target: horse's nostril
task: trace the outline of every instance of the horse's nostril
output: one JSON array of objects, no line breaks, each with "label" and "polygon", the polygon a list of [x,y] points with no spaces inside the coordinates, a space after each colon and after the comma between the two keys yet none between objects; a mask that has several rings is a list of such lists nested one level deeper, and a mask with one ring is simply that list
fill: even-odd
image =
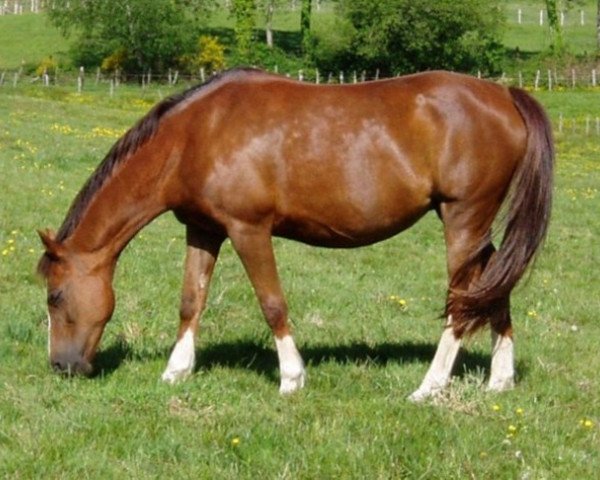
[{"label": "horse's nostril", "polygon": [[51,362],[51,367],[52,367],[54,371],[60,372],[64,371],[64,368],[60,361],[53,361],[55,362]]}]

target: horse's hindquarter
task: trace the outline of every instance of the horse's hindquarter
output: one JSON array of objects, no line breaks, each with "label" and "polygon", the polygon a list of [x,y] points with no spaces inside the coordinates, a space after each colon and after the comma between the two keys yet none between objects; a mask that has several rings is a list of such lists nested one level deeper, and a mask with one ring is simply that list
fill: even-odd
[{"label": "horse's hindquarter", "polygon": [[276,234],[319,245],[352,246],[374,242],[407,228],[431,208],[437,195],[457,194],[449,190],[445,192],[447,176],[472,175],[464,159],[481,156],[469,136],[476,134],[460,132],[460,124],[479,125],[471,106],[456,104],[458,97],[444,96],[455,76],[441,74],[381,82],[339,87],[306,85],[270,77],[259,77],[258,81],[231,82],[214,96],[205,129],[201,137],[210,144],[201,146],[203,167],[202,186],[197,191],[204,209],[225,226],[237,222],[267,225]]}]

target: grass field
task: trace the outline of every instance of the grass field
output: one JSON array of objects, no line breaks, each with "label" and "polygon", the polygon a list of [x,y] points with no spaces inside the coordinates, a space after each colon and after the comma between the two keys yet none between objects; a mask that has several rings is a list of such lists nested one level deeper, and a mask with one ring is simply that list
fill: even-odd
[{"label": "grass field", "polygon": [[[0,74],[2,69],[17,70],[23,62],[28,65],[36,66],[45,58],[51,55],[58,60],[61,69],[72,68],[67,52],[72,39],[65,39],[51,26],[43,14],[25,14],[0,16]],[[545,8],[543,1],[527,2],[508,0],[503,4],[506,15],[506,27],[503,40],[505,45],[511,52],[516,48],[520,52],[517,59],[512,53],[507,54],[506,67],[509,71],[524,68],[535,71],[542,62],[534,56],[547,50],[551,44],[551,38],[546,19],[543,28],[539,24],[539,10]],[[595,19],[597,6],[594,0],[586,0],[567,10],[563,36],[568,52],[574,55],[592,55],[596,49]],[[300,41],[293,35],[299,31],[300,21],[300,10],[280,9],[275,12],[273,23],[275,34],[275,44],[289,51],[291,43]],[[233,49],[233,19],[223,7],[215,11],[207,20],[207,31],[220,37],[221,42]],[[332,28],[328,21],[335,14],[331,2],[324,2],[322,10],[314,9],[312,19],[314,29],[324,30]],[[284,68],[287,63],[291,65],[302,65],[302,60],[291,55],[287,59],[281,58],[279,67]],[[257,41],[263,41],[261,28],[264,28],[264,17],[257,15]],[[517,24],[517,12],[519,8],[523,11],[522,24]],[[585,26],[580,25],[580,11],[584,10]]]},{"label": "grass field", "polygon": [[[571,135],[559,138],[554,216],[546,247],[529,279],[513,296],[512,308],[516,332],[519,380],[516,390],[495,396],[484,391],[483,383],[489,371],[489,339],[486,331],[467,342],[450,389],[435,403],[415,406],[404,399],[417,387],[427,369],[441,331],[440,319],[446,285],[443,241],[439,221],[431,214],[405,234],[376,246],[352,251],[316,249],[285,241],[276,241],[276,251],[300,350],[308,366],[308,387],[289,398],[278,395],[277,363],[272,340],[241,267],[230,246],[225,244],[217,269],[199,340],[197,373],[188,381],[171,387],[158,381],[176,332],[185,232],[169,214],[159,218],[136,238],[122,256],[116,277],[117,309],[104,337],[97,363],[102,373],[92,379],[62,379],[47,367],[45,289],[34,272],[41,248],[34,229],[59,226],[74,195],[116,138],[159,97],[159,91],[121,88],[113,98],[91,92],[80,95],[61,88],[0,87],[0,470],[1,478],[267,478],[529,478],[594,479],[600,469],[599,300],[600,137]],[[554,119],[561,111],[580,116],[598,111],[597,92],[571,91],[541,95]]]}]

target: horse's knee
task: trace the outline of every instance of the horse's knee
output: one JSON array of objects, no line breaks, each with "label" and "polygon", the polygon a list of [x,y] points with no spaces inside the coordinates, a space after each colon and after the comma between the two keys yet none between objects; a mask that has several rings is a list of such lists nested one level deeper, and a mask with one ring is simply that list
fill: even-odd
[{"label": "horse's knee", "polygon": [[280,334],[284,334],[287,327],[287,306],[284,300],[279,297],[268,297],[261,300],[261,307],[267,323],[276,335]]},{"label": "horse's knee", "polygon": [[198,300],[196,295],[184,295],[181,300],[180,309],[179,311],[181,320],[190,320],[197,314],[199,309]]}]

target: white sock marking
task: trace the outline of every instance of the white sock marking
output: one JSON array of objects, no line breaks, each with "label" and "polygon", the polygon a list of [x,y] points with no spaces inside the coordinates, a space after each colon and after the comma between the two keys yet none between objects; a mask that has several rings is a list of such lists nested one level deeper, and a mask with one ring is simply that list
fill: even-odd
[{"label": "white sock marking", "polygon": [[166,369],[162,375],[162,380],[172,384],[190,375],[193,370],[195,363],[195,353],[194,336],[192,330],[188,329],[184,334],[177,342],[169,359]]},{"label": "white sock marking", "polygon": [[296,347],[292,336],[287,335],[280,339],[275,336],[275,341],[279,360],[281,380],[280,389],[281,394],[291,393],[303,387],[305,382],[305,373],[302,359]]},{"label": "white sock marking", "polygon": [[409,401],[419,402],[424,400],[439,393],[446,387],[450,380],[452,369],[461,344],[461,340],[455,337],[451,327],[447,327],[443,332],[431,365],[419,388],[408,397]]},{"label": "white sock marking", "polygon": [[491,372],[487,389],[493,391],[503,391],[514,387],[514,342],[510,336],[501,336],[492,331],[492,351]]}]

